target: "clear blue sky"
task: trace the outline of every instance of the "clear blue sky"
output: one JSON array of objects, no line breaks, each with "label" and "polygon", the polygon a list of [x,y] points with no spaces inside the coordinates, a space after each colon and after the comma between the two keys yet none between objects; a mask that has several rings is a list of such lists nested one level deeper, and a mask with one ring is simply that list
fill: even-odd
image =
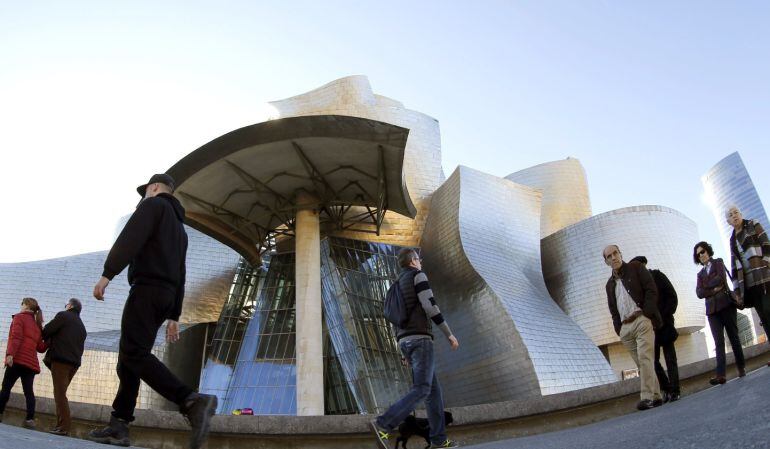
[{"label": "clear blue sky", "polygon": [[594,213],[640,204],[660,204],[680,210],[698,223],[702,238],[718,240],[713,215],[702,202],[700,176],[729,152],[739,150],[763,198],[770,188],[767,172],[770,159],[770,3],[762,1],[720,2],[509,1],[501,2],[394,1],[384,2],[200,2],[73,2],[0,2],[0,183],[4,200],[0,234],[0,261],[9,262],[54,257],[107,248],[117,219],[132,210],[138,198],[132,189],[155,172],[162,172],[190,151],[230,130],[261,120],[265,102],[298,94],[349,74],[367,74],[375,90],[441,121],[444,170],[448,176],[459,163],[500,176],[543,162],[574,156],[581,160],[587,171]]}]

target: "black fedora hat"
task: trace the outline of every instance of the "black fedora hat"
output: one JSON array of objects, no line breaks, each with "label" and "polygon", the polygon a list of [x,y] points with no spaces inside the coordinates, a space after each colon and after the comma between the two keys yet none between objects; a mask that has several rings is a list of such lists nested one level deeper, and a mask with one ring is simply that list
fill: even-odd
[{"label": "black fedora hat", "polygon": [[145,196],[147,186],[154,183],[160,183],[164,184],[170,188],[173,193],[175,186],[173,178],[167,174],[154,174],[146,184],[141,185],[137,187],[137,191],[141,197]]}]

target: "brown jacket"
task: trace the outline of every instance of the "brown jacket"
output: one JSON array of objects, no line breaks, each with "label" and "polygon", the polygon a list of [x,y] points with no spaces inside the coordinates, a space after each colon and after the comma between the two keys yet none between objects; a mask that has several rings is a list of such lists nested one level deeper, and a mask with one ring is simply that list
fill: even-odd
[{"label": "brown jacket", "polygon": [[[620,273],[622,284],[633,300],[642,311],[645,316],[650,319],[655,329],[660,328],[662,321],[657,305],[658,299],[658,291],[652,276],[648,270],[639,262],[624,262],[619,271]],[[619,335],[622,324],[618,310],[615,292],[616,282],[614,275],[611,275],[606,285],[606,290],[609,308],[612,318],[615,332]]]}]

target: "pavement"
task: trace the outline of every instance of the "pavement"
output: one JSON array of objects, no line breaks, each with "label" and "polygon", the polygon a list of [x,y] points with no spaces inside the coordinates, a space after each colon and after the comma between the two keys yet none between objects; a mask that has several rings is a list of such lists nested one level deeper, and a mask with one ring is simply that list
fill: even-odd
[{"label": "pavement", "polygon": [[[471,449],[582,449],[607,448],[640,449],[666,448],[687,449],[745,448],[749,449],[770,448],[770,368],[765,367],[750,372],[745,378],[728,381],[725,385],[712,387],[683,397],[678,401],[650,410],[632,413],[584,426],[532,436],[504,440],[464,447]],[[104,449],[108,446],[73,438],[57,436],[0,423],[0,449]]]},{"label": "pavement", "polygon": [[619,448],[626,449],[677,448],[709,449],[724,448],[770,448],[770,368],[764,367],[749,373],[746,377],[734,379],[723,385],[715,386],[654,409],[633,413],[593,424],[555,432],[463,447],[470,449],[558,449]]},{"label": "pavement", "polygon": [[53,435],[46,432],[36,431],[0,423],[0,449],[103,449],[117,447],[92,442],[80,439]]}]

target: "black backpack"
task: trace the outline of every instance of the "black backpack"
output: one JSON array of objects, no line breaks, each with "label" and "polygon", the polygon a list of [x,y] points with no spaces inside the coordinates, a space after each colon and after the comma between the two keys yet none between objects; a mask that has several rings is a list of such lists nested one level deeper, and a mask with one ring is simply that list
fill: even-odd
[{"label": "black backpack", "polygon": [[400,277],[399,279],[392,283],[387,292],[383,304],[383,312],[386,320],[401,329],[405,328],[409,320],[409,313],[407,309],[404,297],[399,284]]}]

